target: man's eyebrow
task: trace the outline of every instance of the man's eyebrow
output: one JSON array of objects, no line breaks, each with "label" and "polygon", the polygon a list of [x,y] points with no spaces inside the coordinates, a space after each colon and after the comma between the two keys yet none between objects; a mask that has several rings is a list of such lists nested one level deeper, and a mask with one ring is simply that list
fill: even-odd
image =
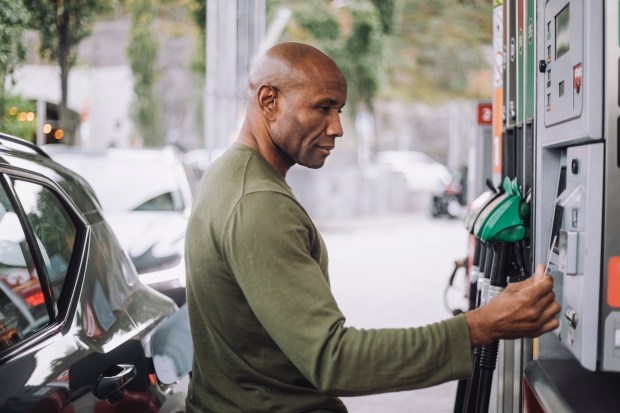
[{"label": "man's eyebrow", "polygon": [[346,102],[341,104],[336,100],[332,98],[322,98],[317,101],[317,104],[328,104],[334,106],[339,106],[341,109],[346,103]]}]

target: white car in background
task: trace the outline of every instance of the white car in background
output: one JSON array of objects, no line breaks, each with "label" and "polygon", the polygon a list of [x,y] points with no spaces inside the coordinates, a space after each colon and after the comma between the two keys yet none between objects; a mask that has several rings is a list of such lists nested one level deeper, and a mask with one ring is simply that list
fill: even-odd
[{"label": "white car in background", "polygon": [[431,192],[435,191],[439,188],[449,184],[452,180],[452,176],[448,168],[434,159],[426,153],[415,151],[399,151],[391,150],[377,152],[377,164],[389,165],[393,169],[402,173],[411,192]]},{"label": "white car in background", "polygon": [[134,264],[142,282],[171,297],[181,306],[185,301],[184,239],[187,223],[193,202],[196,180],[191,169],[184,164],[180,152],[172,147],[152,149],[86,149],[61,145],[45,145],[44,149],[53,159],[81,175],[93,188],[101,204],[106,219]]}]

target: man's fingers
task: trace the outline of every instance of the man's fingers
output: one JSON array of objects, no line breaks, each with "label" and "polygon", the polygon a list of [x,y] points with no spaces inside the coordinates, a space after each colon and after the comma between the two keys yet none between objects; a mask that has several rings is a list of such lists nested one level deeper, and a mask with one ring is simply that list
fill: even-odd
[{"label": "man's fingers", "polygon": [[554,281],[552,277],[543,277],[536,281],[527,288],[532,291],[533,299],[539,299],[553,290]]},{"label": "man's fingers", "polygon": [[551,290],[548,294],[544,294],[539,298],[537,298],[535,302],[535,306],[541,310],[539,311],[543,311],[553,304],[555,300],[555,294]]},{"label": "man's fingers", "polygon": [[558,319],[554,317],[549,320],[545,323],[541,329],[541,334],[543,334],[556,329],[559,327],[559,321]]},{"label": "man's fingers", "polygon": [[538,264],[536,270],[536,271],[531,277],[534,283],[535,283],[543,279],[545,274],[544,273],[545,270],[543,264]]},{"label": "man's fingers", "polygon": [[523,281],[511,284],[513,289],[521,289],[526,288],[539,282],[544,279],[544,267],[541,263],[537,267],[536,272],[529,278]]}]

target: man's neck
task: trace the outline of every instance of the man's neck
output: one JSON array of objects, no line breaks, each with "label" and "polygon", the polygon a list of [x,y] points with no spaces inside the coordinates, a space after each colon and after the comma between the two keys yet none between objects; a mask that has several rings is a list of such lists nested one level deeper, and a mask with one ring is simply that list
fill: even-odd
[{"label": "man's neck", "polygon": [[235,142],[237,143],[245,145],[255,150],[269,163],[281,173],[284,178],[292,165],[290,165],[285,161],[284,156],[268,137],[264,139],[260,139],[258,136],[242,127],[242,129]]}]

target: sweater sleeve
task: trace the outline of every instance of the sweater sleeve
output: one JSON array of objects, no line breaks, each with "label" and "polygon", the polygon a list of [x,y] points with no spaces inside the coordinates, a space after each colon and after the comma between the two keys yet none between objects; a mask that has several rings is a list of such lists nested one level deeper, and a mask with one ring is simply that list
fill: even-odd
[{"label": "sweater sleeve", "polygon": [[289,359],[312,384],[322,391],[339,396],[360,395],[425,387],[470,375],[472,371],[468,329],[463,315],[422,327],[398,329],[358,329],[345,326],[345,318],[339,309],[319,265],[310,253],[312,245],[318,235],[306,214],[294,201],[281,194],[270,192],[260,192],[243,196],[237,205],[225,227],[223,250],[227,262],[252,310],[266,331]]}]

